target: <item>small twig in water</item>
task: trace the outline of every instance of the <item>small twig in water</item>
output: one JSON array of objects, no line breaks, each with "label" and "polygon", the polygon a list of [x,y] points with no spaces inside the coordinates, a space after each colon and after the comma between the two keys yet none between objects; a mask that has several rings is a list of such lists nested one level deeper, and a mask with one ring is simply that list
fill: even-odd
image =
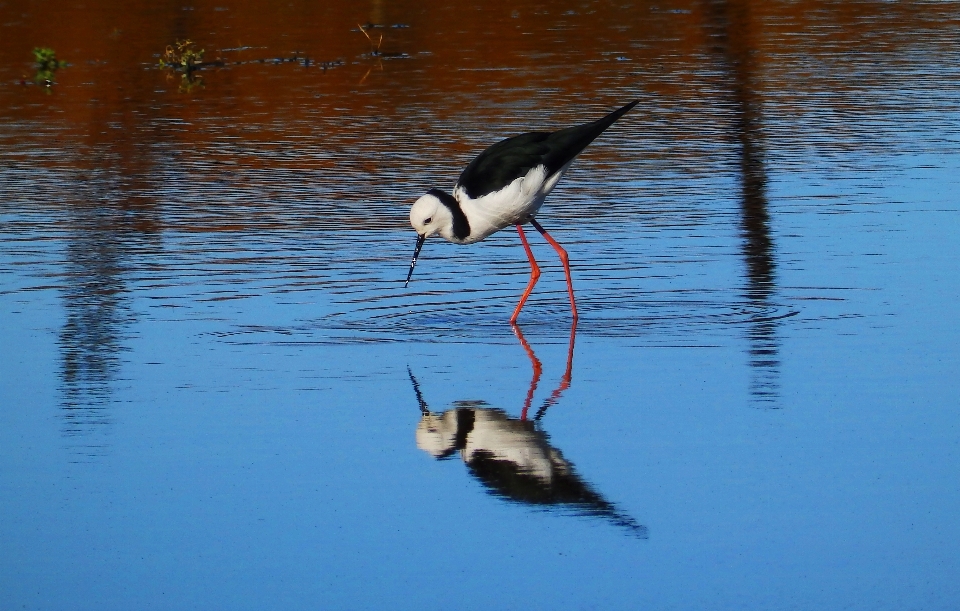
[{"label": "small twig in water", "polygon": [[367,32],[365,28],[361,25],[357,24],[358,27],[371,44],[372,52],[373,55],[379,55],[381,46],[382,44],[383,36],[382,32],[380,35],[379,40],[374,49],[372,39]]}]

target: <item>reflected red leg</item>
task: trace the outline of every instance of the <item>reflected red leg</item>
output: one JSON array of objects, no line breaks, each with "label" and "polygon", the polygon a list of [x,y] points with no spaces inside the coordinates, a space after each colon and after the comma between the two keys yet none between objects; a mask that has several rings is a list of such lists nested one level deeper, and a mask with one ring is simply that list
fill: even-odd
[{"label": "reflected red leg", "polygon": [[557,403],[563,392],[570,387],[572,380],[572,369],[577,323],[575,319],[571,327],[568,348],[566,367],[565,373],[562,377],[558,386],[544,402],[535,415],[533,420],[540,420],[550,407]]},{"label": "reflected red leg", "polygon": [[[537,221],[531,219],[531,223],[551,245],[557,252],[564,268],[567,284],[568,292],[572,310],[572,316],[575,323],[578,319],[578,314],[575,301],[568,256],[565,250],[546,231]],[[533,254],[530,254],[531,259]],[[530,252],[528,246],[528,253]]]},{"label": "reflected red leg", "polygon": [[532,364],[533,374],[521,414],[521,420],[526,420],[528,412],[530,406],[540,378],[542,373],[542,365],[529,344],[526,340],[518,326],[514,324],[512,327],[513,332],[520,342]]},{"label": "reflected red leg", "polygon": [[[525,302],[532,291],[540,276],[540,270],[531,250],[521,225],[517,224],[516,227],[531,266],[531,276],[526,289],[522,295],[519,302],[510,319],[510,324],[515,324],[521,310]],[[543,230],[537,226],[539,231],[543,234]]]}]

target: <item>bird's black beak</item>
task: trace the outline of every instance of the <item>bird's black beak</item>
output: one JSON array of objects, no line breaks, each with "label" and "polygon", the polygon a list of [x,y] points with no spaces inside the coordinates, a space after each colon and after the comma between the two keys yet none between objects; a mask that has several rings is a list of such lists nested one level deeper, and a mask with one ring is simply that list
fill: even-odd
[{"label": "bird's black beak", "polygon": [[414,376],[409,366],[407,366],[408,374],[411,380],[422,414],[426,415],[430,414],[429,406],[424,399],[420,388],[418,382]]},{"label": "bird's black beak", "polygon": [[426,234],[420,235],[418,233],[418,238],[408,274],[404,287],[405,288],[407,287],[412,276],[414,269],[418,256],[426,238]]}]

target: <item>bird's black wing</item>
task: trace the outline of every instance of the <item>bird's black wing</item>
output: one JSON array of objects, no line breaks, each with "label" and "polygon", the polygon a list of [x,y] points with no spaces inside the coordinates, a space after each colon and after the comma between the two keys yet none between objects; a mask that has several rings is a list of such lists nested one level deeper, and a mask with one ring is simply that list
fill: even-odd
[{"label": "bird's black wing", "polygon": [[527,133],[504,140],[485,150],[466,167],[458,180],[457,186],[462,187],[470,198],[476,198],[501,189],[539,165],[545,165],[548,177],[560,170],[577,156],[597,137],[624,114],[634,107],[639,101],[634,101],[597,121],[551,133],[543,132]]},{"label": "bird's black wing", "polygon": [[502,141],[488,148],[472,161],[460,175],[457,185],[465,190],[468,196],[475,199],[492,192],[500,190],[542,163],[550,148],[544,142],[552,135],[544,132],[534,132],[520,135]]}]

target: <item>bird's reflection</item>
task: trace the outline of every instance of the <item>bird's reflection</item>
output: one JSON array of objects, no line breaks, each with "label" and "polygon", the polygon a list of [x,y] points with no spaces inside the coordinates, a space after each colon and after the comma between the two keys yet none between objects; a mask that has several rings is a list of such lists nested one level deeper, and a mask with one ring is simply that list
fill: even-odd
[{"label": "bird's reflection", "polygon": [[776,403],[779,393],[779,341],[776,335],[779,317],[768,315],[776,290],[776,265],[768,208],[761,105],[757,82],[757,66],[754,24],[750,11],[750,3],[739,0],[711,0],[708,4],[708,30],[714,51],[721,60],[732,100],[735,138],[738,144],[741,185],[741,231],[747,283],[744,293],[753,313],[747,336],[750,343],[749,354],[752,376],[750,392],[755,399],[764,403]]},{"label": "bird's reflection", "polygon": [[566,508],[577,514],[600,517],[628,530],[637,537],[646,538],[648,530],[595,491],[577,472],[572,462],[565,458],[560,450],[550,444],[549,436],[542,427],[542,418],[571,384],[572,367],[576,329],[575,323],[571,329],[565,372],[557,387],[544,401],[531,419],[528,415],[542,372],[541,363],[518,327],[513,327],[514,332],[531,361],[533,372],[520,417],[515,417],[480,400],[455,401],[451,409],[439,413],[431,411],[412,372],[408,371],[422,414],[416,433],[417,446],[440,461],[458,454],[471,474],[481,482],[488,492],[505,500],[547,508]]}]

